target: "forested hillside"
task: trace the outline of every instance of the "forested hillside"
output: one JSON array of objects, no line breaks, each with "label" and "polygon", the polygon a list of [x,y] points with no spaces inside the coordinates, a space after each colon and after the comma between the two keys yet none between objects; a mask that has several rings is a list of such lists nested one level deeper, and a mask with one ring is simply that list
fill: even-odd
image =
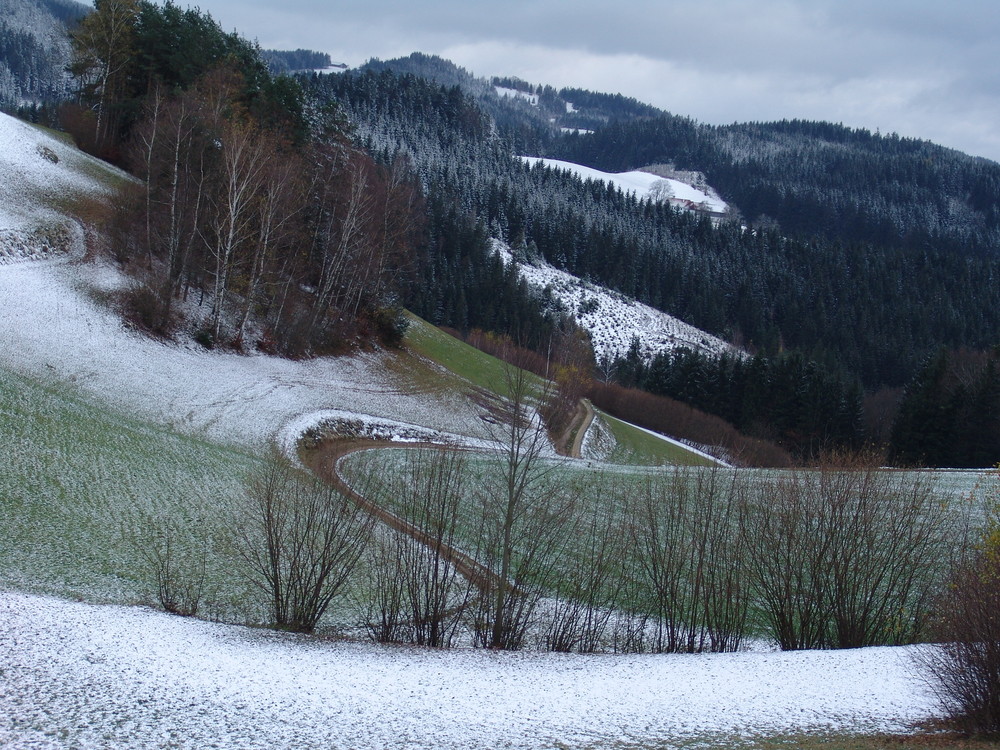
[{"label": "forested hillside", "polygon": [[[308,80],[309,93],[343,107],[359,140],[386,162],[404,154],[419,175],[429,199],[476,220],[481,231],[509,242],[523,258],[538,258],[639,299],[766,357],[756,391],[815,412],[804,393],[827,393],[829,415],[809,427],[776,415],[761,434],[809,435],[810,445],[824,435],[850,433],[849,445],[864,440],[861,411],[862,387],[870,393],[905,386],[928,357],[943,346],[984,350],[994,345],[1000,325],[1000,256],[997,252],[997,165],[925,143],[819,123],[785,123],[712,128],[617,97],[570,90],[558,92],[512,79],[494,80],[503,95],[440,59],[417,55],[398,61],[372,63],[366,70]],[[658,163],[701,173],[741,215],[722,223],[650,202],[640,202],[613,189],[539,167],[529,168],[513,155],[529,150],[616,172]],[[469,311],[462,285],[454,285],[456,262],[429,251],[437,270],[412,289],[405,302],[435,321],[461,328],[492,323]],[[568,117],[588,117],[594,134],[566,133],[559,111]],[[787,351],[797,351],[800,358],[781,365]],[[770,373],[785,372],[784,390]],[[733,409],[715,409],[733,419]]]},{"label": "forested hillside", "polygon": [[[133,169],[155,196],[140,207],[144,236],[123,232],[122,257],[147,259],[160,278],[135,313],[153,328],[165,327],[175,295],[212,289],[211,339],[242,339],[250,319],[289,315],[289,290],[322,288],[330,267],[321,248],[378,247],[375,277],[338,276],[319,310],[261,324],[282,332],[288,351],[310,350],[327,314],[364,322],[341,328],[337,340],[374,327],[394,335],[398,303],[443,326],[497,331],[535,349],[574,331],[574,321],[558,299],[532,290],[492,252],[491,239],[503,240],[521,261],[541,261],[649,304],[756,354],[760,365],[740,374],[750,390],[786,404],[795,414],[741,413],[705,393],[734,375],[725,363],[694,363],[677,357],[602,363],[623,382],[682,399],[803,452],[888,436],[899,391],[940,350],[990,351],[1000,330],[1000,166],[924,142],[823,123],[789,122],[708,127],[623,96],[533,84],[513,78],[479,79],[447,61],[420,53],[336,75],[273,76],[259,50],[197,11],[124,0],[101,7],[126,18],[127,37],[107,39],[85,24],[75,37],[75,103],[61,108],[61,118],[83,147]],[[684,211],[519,159],[518,155],[546,155],[610,171],[652,167],[692,174],[717,190],[733,210],[726,220]],[[225,204],[225,155],[210,148],[245,136],[249,127],[254,135],[256,189],[282,196],[296,231],[274,234],[260,212],[246,237],[222,237],[241,218],[202,212]],[[19,0],[0,41],[18,49],[17,87],[42,86],[43,49],[25,35],[31,17],[72,21],[80,7],[56,0]],[[300,51],[269,54],[275,70],[329,61],[321,54]],[[185,169],[192,225],[184,228],[172,180]],[[165,172],[164,127],[176,127],[173,138],[190,149]],[[227,296],[245,306],[235,325],[221,312]],[[861,413],[865,394],[880,405],[878,416]],[[371,224],[342,222],[351,205]],[[280,165],[297,165],[295,180],[280,175]],[[710,381],[691,388],[692,373],[707,373]],[[316,184],[336,185],[339,192],[316,192]],[[228,108],[210,114],[213,98]],[[209,157],[209,173],[194,167]]]},{"label": "forested hillside", "polygon": [[39,108],[50,109],[69,95],[72,89],[70,77],[65,69],[70,49],[67,31],[90,10],[87,6],[72,0],[0,0],[0,109],[38,118]]}]

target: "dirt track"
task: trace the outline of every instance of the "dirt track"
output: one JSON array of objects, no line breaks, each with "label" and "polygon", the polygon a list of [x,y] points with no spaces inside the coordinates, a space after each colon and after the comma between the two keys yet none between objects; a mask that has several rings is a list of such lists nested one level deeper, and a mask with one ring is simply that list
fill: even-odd
[{"label": "dirt track", "polygon": [[[346,456],[360,451],[389,448],[454,450],[461,450],[453,447],[448,448],[428,443],[401,443],[361,440],[327,439],[316,448],[309,451],[305,459],[306,463],[316,474],[353,500],[361,507],[392,528],[405,534],[427,547],[439,546],[439,541],[431,537],[412,524],[366,498],[354,489],[340,473],[339,464]],[[469,556],[445,544],[440,544],[442,556],[463,576],[481,590],[488,589],[495,576],[490,570]]]},{"label": "dirt track", "polygon": [[[482,591],[491,587],[495,574],[476,560],[462,552],[431,537],[409,522],[366,498],[354,489],[340,472],[340,462],[350,454],[368,450],[391,448],[453,450],[463,450],[455,447],[446,447],[429,443],[400,443],[355,439],[328,438],[306,452],[303,460],[313,472],[391,528],[406,534],[419,543],[429,547],[440,546],[443,557],[456,568],[458,572]],[[579,458],[583,439],[594,418],[594,410],[587,400],[581,399],[571,424],[561,438],[567,455]],[[573,438],[572,445],[564,446],[571,434]]]}]

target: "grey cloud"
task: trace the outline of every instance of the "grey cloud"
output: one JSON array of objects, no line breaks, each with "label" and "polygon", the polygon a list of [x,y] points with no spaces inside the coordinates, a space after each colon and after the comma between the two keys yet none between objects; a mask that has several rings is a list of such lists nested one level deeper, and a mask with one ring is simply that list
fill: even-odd
[{"label": "grey cloud", "polygon": [[[948,137],[949,145],[1000,159],[1000,149],[988,123],[1000,121],[1000,70],[994,61],[1000,21],[991,0],[956,0],[946,3],[923,0],[716,0],[711,3],[634,0],[613,4],[603,0],[522,0],[488,5],[464,0],[376,0],[355,4],[287,0],[280,5],[262,0],[205,0],[200,4],[228,28],[235,28],[264,45],[324,49],[354,65],[372,56],[386,58],[420,50],[434,55],[461,49],[459,63],[482,75],[532,73],[534,82],[597,88],[600,82],[618,83],[624,93],[706,121],[722,122],[795,116],[827,119],[933,139]],[[703,83],[703,90],[674,81],[675,101],[689,112],[663,102],[673,95],[652,73],[636,74],[636,59],[648,61],[648,67]]]}]

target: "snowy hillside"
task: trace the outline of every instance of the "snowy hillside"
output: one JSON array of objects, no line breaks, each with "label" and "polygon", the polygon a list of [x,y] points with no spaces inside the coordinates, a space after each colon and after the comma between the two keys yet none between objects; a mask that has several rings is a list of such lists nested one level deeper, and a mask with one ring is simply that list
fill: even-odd
[{"label": "snowy hillside", "polygon": [[108,166],[84,154],[63,140],[49,135],[40,129],[6,115],[0,114],[0,226],[0,262],[22,253],[34,254],[38,249],[26,247],[25,237],[36,237],[39,231],[58,227],[66,223],[66,202],[86,196],[97,197],[108,193],[107,183],[98,176],[113,174],[125,178]]},{"label": "snowy hillside", "polygon": [[[661,311],[600,286],[586,282],[566,272],[545,264],[518,263],[520,274],[537,290],[547,290],[566,312],[573,314],[578,324],[590,333],[595,354],[599,362],[604,356],[611,360],[628,351],[634,338],[638,339],[641,351],[647,358],[661,351],[685,347],[689,349],[715,355],[736,350],[724,341]],[[510,247],[494,239],[494,251],[500,254],[506,263],[514,262]]]},{"label": "snowy hillside", "polygon": [[465,650],[445,651],[325,641],[169,616],[144,609],[89,605],[16,594],[0,594],[0,646],[5,658],[0,680],[0,743],[36,747],[161,747],[272,748],[276,747],[389,748],[694,747],[707,740],[736,744],[740,737],[808,731],[902,731],[933,714],[933,701],[908,667],[912,649],[874,648],[824,652],[750,652],[720,655],[583,655]]},{"label": "snowy hillside", "polygon": [[548,167],[572,173],[584,180],[602,181],[634,195],[640,200],[647,199],[660,202],[667,202],[680,208],[702,211],[720,215],[726,212],[728,206],[712,188],[701,189],[676,179],[663,177],[644,171],[634,171],[619,173],[609,173],[569,162],[535,157],[520,157],[530,164],[542,164]]},{"label": "snowy hillside", "polygon": [[223,443],[265,448],[280,434],[285,423],[308,424],[308,414],[332,409],[455,433],[477,435],[481,429],[472,410],[453,394],[414,392],[405,376],[389,374],[384,354],[296,361],[273,357],[206,351],[198,345],[158,341],[125,328],[118,313],[101,301],[125,286],[129,280],[109,262],[79,263],[83,251],[82,230],[57,209],[80,194],[106,194],[107,186],[97,177],[109,169],[48,134],[5,115],[0,115],[0,260],[0,326],[0,366],[28,376],[73,383],[80,390],[119,409],[189,434],[202,435]]}]

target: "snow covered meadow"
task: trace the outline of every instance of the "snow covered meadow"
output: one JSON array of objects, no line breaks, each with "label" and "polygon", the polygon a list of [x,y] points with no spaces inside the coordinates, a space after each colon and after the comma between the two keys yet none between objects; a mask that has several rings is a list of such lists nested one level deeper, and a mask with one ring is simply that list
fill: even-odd
[{"label": "snow covered meadow", "polygon": [[0,701],[0,742],[21,747],[411,748],[688,747],[707,741],[735,747],[745,737],[791,733],[901,731],[932,713],[932,704],[909,670],[909,649],[865,649],[846,652],[751,652],[727,655],[563,655],[462,650],[442,652],[320,640],[173,617],[141,608],[101,606],[9,593],[0,597],[0,649],[5,654]]},{"label": "snow covered meadow", "polygon": [[[210,516],[263,454],[324,418],[359,419],[391,433],[483,437],[482,427],[468,401],[394,366],[385,353],[297,362],[258,355],[209,352],[190,344],[156,341],[128,329],[106,302],[126,281],[112,265],[83,260],[82,232],[58,207],[82,195],[104,191],[95,166],[60,141],[0,115],[0,238],[8,262],[0,266],[0,444],[5,465],[0,490],[0,741],[10,747],[252,747],[435,748],[498,747],[681,747],[697,742],[735,743],[740,737],[818,732],[903,731],[936,712],[932,700],[911,667],[909,647],[779,654],[767,646],[731,655],[570,655],[419,650],[319,639],[171,616],[133,605],[144,599],[122,531],[123,521],[183,512],[194,529],[212,525]],[[37,253],[37,231],[55,228],[65,240]]]}]

